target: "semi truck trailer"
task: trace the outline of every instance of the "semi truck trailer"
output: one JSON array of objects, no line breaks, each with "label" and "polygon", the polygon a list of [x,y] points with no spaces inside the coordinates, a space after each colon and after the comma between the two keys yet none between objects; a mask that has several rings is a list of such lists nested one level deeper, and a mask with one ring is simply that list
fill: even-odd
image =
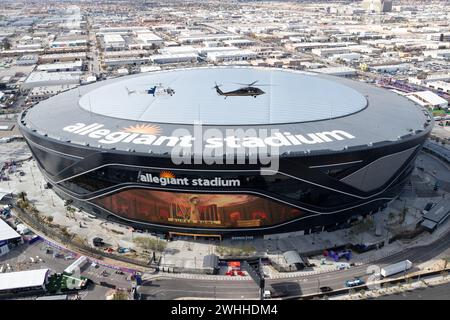
[{"label": "semi truck trailer", "polygon": [[400,262],[386,266],[382,268],[381,269],[380,273],[382,277],[386,277],[402,272],[404,272],[412,267],[412,262],[408,260],[405,260]]}]

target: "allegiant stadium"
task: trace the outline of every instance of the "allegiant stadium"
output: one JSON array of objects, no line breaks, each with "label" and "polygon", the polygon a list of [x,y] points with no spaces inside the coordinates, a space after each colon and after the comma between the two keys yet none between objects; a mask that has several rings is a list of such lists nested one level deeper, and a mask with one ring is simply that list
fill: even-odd
[{"label": "allegiant stadium", "polygon": [[289,232],[309,233],[346,227],[354,219],[377,212],[398,196],[414,168],[415,159],[434,123],[427,111],[401,95],[366,83],[343,78],[292,70],[244,67],[205,67],[152,72],[102,81],[67,91],[39,103],[24,111],[19,118],[19,126],[44,177],[59,196],[88,212],[106,219],[167,235],[250,237]]}]

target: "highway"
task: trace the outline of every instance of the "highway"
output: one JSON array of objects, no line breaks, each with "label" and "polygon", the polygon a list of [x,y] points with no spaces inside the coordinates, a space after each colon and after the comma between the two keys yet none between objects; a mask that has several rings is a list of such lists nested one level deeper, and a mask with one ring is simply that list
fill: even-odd
[{"label": "highway", "polygon": [[378,300],[450,300],[450,283],[446,284],[438,286],[415,290],[410,292],[406,292],[392,295],[386,295],[375,299]]},{"label": "highway", "polygon": [[[180,279],[162,278],[158,280],[145,282],[141,287],[139,292],[143,294],[145,299],[172,299],[186,297],[199,297],[213,299],[259,299],[259,294],[258,289],[255,283],[250,281],[225,280],[219,281],[191,279]],[[276,290],[284,291],[289,295],[300,295],[317,293],[320,286],[328,286],[334,289],[343,288],[346,280],[358,277],[367,280],[368,275],[366,273],[367,265],[363,265],[346,270],[324,273],[306,277],[274,280],[266,279],[266,288],[271,287]],[[444,253],[450,254],[450,232],[448,232],[438,240],[428,245],[408,249],[383,259],[379,260],[376,264],[381,267],[389,264],[408,259],[415,264],[423,263]]]},{"label": "highway", "polygon": [[145,282],[138,290],[143,296],[143,299],[154,300],[171,300],[182,297],[189,298],[227,299],[245,300],[252,299],[259,299],[259,289],[253,281],[213,281],[209,280],[177,279],[164,278]]}]

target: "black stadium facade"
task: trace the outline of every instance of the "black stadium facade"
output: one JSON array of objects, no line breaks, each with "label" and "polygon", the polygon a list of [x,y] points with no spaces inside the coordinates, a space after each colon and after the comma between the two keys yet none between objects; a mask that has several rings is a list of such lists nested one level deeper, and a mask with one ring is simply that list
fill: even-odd
[{"label": "black stadium facade", "polygon": [[[190,234],[216,236],[253,236],[296,231],[307,233],[341,228],[357,217],[376,212],[399,194],[413,170],[415,159],[432,127],[433,121],[427,111],[400,95],[365,83],[323,75],[287,70],[239,67],[210,67],[155,72],[103,81],[59,94],[24,111],[19,120],[20,128],[45,178],[62,198],[72,200],[73,204],[93,214],[115,221],[165,234]],[[276,147],[279,154],[278,168],[274,169],[261,162],[237,161],[237,155],[228,160],[212,162],[203,154],[200,160],[198,151],[184,163],[177,163],[172,157],[174,148],[195,146],[199,121],[205,150],[222,148],[228,157],[233,150],[260,147]],[[252,130],[263,134],[250,138],[237,135],[238,130]],[[206,139],[204,133],[212,130],[216,134]],[[243,154],[241,160],[251,156]]]}]

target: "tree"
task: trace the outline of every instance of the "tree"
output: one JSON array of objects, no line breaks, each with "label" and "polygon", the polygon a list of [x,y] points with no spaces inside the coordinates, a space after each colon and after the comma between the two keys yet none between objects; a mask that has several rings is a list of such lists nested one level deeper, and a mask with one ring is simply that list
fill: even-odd
[{"label": "tree", "polygon": [[74,217],[74,215],[76,211],[77,210],[73,207],[69,205],[67,207],[66,205],[67,215],[68,216],[72,215],[70,216]]},{"label": "tree", "polygon": [[388,216],[388,218],[389,220],[393,220],[395,216],[394,212],[391,211]]},{"label": "tree", "polygon": [[31,213],[36,214],[40,213],[39,212],[39,211],[36,207],[35,205],[31,205],[30,209],[29,207]]},{"label": "tree", "polygon": [[129,298],[129,296],[127,292],[122,290],[119,290],[115,292],[112,298],[112,300],[128,300]]},{"label": "tree", "polygon": [[4,40],[3,38],[2,45],[4,50],[10,50],[11,48],[11,44],[9,40],[9,38],[5,38]]},{"label": "tree", "polygon": [[24,202],[27,201],[27,193],[24,191],[20,191],[18,195],[20,199]]},{"label": "tree", "polygon": [[443,268],[444,270],[447,269],[448,263],[450,261],[450,257],[445,257],[441,260],[444,260],[444,266]]},{"label": "tree", "polygon": [[166,242],[159,239],[154,239],[146,237],[137,237],[133,239],[134,244],[135,243],[142,248],[147,250],[151,250],[159,252],[163,252],[167,245],[167,243]]},{"label": "tree", "polygon": [[26,192],[22,191],[23,192],[19,192],[18,196],[19,198],[17,202],[17,206],[20,208],[25,210],[29,208],[29,201],[28,201]]},{"label": "tree", "polygon": [[399,223],[403,224],[405,220],[406,216],[409,211],[409,208],[405,206],[402,210],[401,213],[401,222]]}]

